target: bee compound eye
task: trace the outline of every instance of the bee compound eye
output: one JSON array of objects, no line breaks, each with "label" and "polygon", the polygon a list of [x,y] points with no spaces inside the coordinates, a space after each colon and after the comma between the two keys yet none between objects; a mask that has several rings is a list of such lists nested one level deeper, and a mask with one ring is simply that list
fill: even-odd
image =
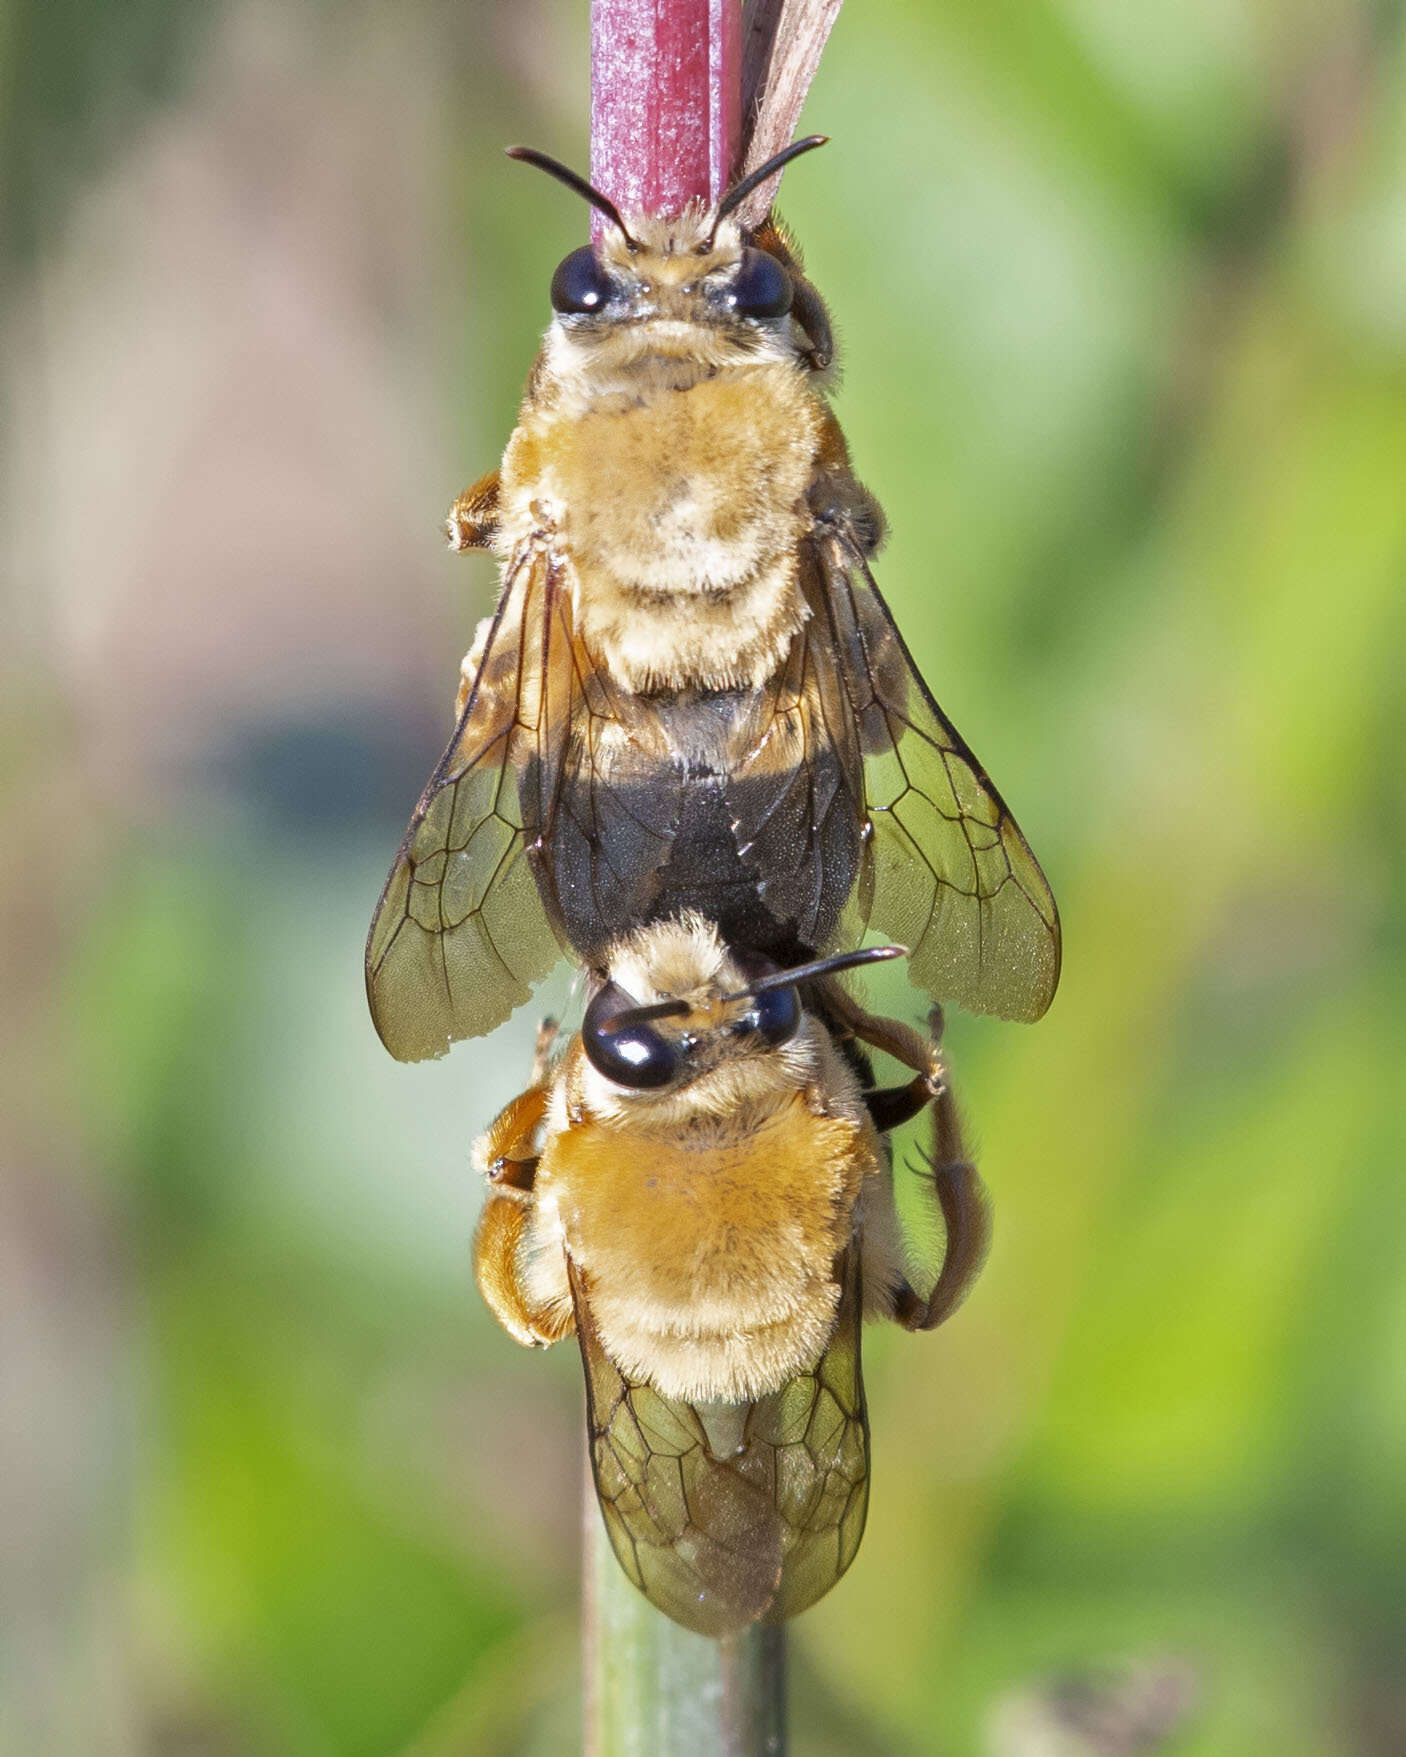
[{"label": "bee compound eye", "polygon": [[795,987],[788,986],[763,991],[755,996],[747,1017],[747,1024],[770,1045],[776,1046],[788,1041],[796,1035],[801,1022],[802,1011],[798,993]]},{"label": "bee compound eye", "polygon": [[793,288],[789,274],[778,260],[765,251],[750,246],[743,249],[738,273],[729,290],[728,302],[738,315],[756,318],[776,318],[784,315],[792,308]]},{"label": "bee compound eye", "polygon": [[614,290],[613,283],[597,258],[593,249],[588,244],[572,252],[561,261],[553,276],[550,292],[551,305],[557,313],[565,315],[587,315],[597,313],[606,305]]},{"label": "bee compound eye", "polygon": [[678,1057],[674,1047],[647,1022],[626,1022],[616,1026],[616,1017],[635,1008],[636,1003],[614,983],[607,983],[588,1003],[582,1025],[583,1048],[594,1069],[616,1085],[639,1090],[655,1089],[668,1085],[677,1073]]}]

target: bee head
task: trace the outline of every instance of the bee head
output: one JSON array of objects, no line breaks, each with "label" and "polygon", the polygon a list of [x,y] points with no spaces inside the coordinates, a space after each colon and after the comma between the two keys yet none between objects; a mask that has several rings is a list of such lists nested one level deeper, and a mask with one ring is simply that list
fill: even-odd
[{"label": "bee head", "polygon": [[727,1069],[721,1084],[729,1096],[737,1096],[739,1074],[752,1096],[761,1097],[765,1088],[793,1089],[813,1072],[810,1035],[820,1029],[802,1005],[800,984],[861,962],[902,955],[901,948],[872,948],[785,970],[759,954],[725,948],[711,922],[687,915],[682,920],[649,929],[622,947],[588,1004],[581,1032],[582,1049],[589,1065],[619,1096],[674,1093]]},{"label": "bee head", "polygon": [[703,353],[711,366],[749,357],[804,358],[814,369],[828,366],[833,349],[824,308],[774,227],[764,225],[754,237],[731,217],[749,194],[791,160],[825,142],[818,134],[794,143],[736,184],[712,209],[695,203],[677,217],[633,216],[628,225],[611,199],[566,167],[531,148],[509,148],[509,155],[547,171],[588,200],[610,222],[597,244],[580,246],[560,262],[551,281],[552,336],[576,367],[603,358],[612,370],[644,356],[689,358]]}]

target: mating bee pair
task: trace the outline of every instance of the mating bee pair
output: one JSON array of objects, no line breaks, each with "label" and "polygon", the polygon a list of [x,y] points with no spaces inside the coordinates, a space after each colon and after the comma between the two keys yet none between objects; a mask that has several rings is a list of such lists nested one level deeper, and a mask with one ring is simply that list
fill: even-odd
[{"label": "mating bee pair", "polygon": [[[867,1443],[858,1331],[865,1314],[927,1329],[947,1315],[980,1261],[986,1230],[979,1185],[964,1153],[936,1039],[868,1013],[838,983],[838,971],[899,949],[854,950],[869,930],[906,942],[910,977],[936,999],[1011,1018],[1038,1018],[1058,981],[1060,930],[1050,890],[1003,801],[923,684],[870,576],[883,515],[857,479],[822,388],[834,351],[827,315],[791,244],[770,217],[749,228],[735,216],[753,190],[821,137],[806,138],[741,181],[712,210],[625,220],[605,195],[540,153],[513,151],[581,192],[606,218],[599,243],[571,252],[553,276],[549,327],[500,469],[462,495],[449,520],[455,547],[492,549],[502,561],[501,597],[466,658],[456,733],[418,806],[371,924],[367,986],[378,1030],[394,1055],[417,1060],[501,1022],[568,946],[589,979],[585,1020],[561,1054],[545,1028],[531,1082],[475,1149],[490,1186],[475,1250],[480,1287],[497,1318],[521,1342],[544,1345],[576,1331],[585,1361],[595,1482],[615,1551],[634,1581],[675,1619],[710,1634],[804,1610],[846,1569],[859,1543],[867,1497]],[[912,1289],[883,1132],[931,1106],[931,1181],[947,1234],[945,1266],[926,1298]],[[900,1087],[876,1087],[869,1051],[894,1056],[912,1076]]]}]

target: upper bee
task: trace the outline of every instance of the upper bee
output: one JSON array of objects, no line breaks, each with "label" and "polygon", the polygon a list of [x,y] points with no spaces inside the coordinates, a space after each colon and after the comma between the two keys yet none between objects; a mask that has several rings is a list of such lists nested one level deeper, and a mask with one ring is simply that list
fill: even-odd
[{"label": "upper bee", "polygon": [[[835,354],[827,312],[792,243],[769,214],[753,222],[748,204],[789,159],[821,143],[815,136],[787,148],[708,206],[697,202],[675,217],[627,215],[577,174],[528,148],[512,150],[582,195],[606,218],[596,242],[568,253],[553,276],[551,321],[500,465],[459,497],[448,521],[453,547],[492,549],[503,563],[500,596],[465,661],[454,736],[421,798],[378,907],[367,946],[367,991],[383,1041],[404,1060],[433,1055],[502,1021],[552,965],[563,943],[591,965],[633,928],[693,909],[715,922],[725,939],[792,966],[871,930],[912,943],[911,979],[940,1001],[1012,1018],[1038,1018],[1053,994],[1061,960],[1058,916],[1048,887],[1008,808],[917,672],[869,569],[883,529],[882,511],[855,474],[824,383]],[[620,1094],[668,1106],[691,1063],[668,1028],[615,1044]],[[785,1063],[803,1043],[804,1030],[777,1054],[728,1059]]]}]

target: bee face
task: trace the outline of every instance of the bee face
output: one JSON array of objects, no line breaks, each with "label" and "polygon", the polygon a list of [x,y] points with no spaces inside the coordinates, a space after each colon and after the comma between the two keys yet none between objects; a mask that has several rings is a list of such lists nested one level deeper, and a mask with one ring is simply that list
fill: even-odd
[{"label": "bee face", "polygon": [[640,1004],[614,981],[600,987],[587,1009],[582,1032],[584,1052],[597,1073],[627,1091],[647,1092],[686,1084],[728,1059],[779,1048],[794,1039],[802,1024],[802,1012],[795,988],[782,988],[737,1001],[710,995],[675,1017],[639,1021]]},{"label": "bee face", "polygon": [[678,219],[633,218],[628,237],[610,229],[597,246],[583,245],[561,260],[550,287],[554,318],[549,344],[560,365],[586,366],[605,352],[617,367],[624,358],[691,356],[703,345],[716,365],[749,358],[794,359],[800,351],[790,318],[795,292],[791,275],[777,256],[746,241],[736,224],[725,218],[714,230],[709,215],[696,208]]},{"label": "bee face", "polygon": [[698,915],[685,915],[617,948],[587,1007],[580,1036],[579,1097],[596,1118],[672,1121],[680,1112],[726,1114],[740,1103],[774,1101],[805,1086],[816,1077],[818,1025],[805,1015],[795,986],[772,987],[755,994],[739,991],[775,970],[768,960],[725,950],[714,925]]}]

